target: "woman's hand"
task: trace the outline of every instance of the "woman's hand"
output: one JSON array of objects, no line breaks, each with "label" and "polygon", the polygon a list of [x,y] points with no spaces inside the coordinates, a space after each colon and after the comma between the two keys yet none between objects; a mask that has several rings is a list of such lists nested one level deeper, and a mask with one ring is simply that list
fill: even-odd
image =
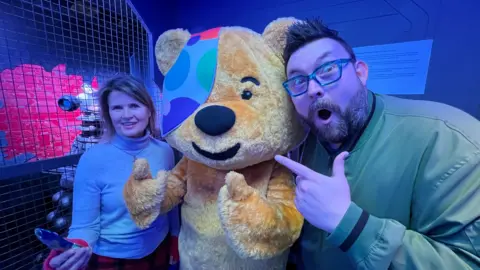
[{"label": "woman's hand", "polygon": [[91,256],[92,252],[90,247],[83,247],[79,248],[73,248],[66,251],[51,259],[49,263],[50,267],[56,270],[80,270],[86,266],[87,266],[89,260]]}]

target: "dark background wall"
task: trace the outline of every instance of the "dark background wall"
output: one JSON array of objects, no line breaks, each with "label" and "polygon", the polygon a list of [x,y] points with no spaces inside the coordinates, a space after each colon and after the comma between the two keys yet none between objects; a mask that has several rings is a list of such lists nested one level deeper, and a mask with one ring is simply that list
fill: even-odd
[{"label": "dark background wall", "polygon": [[480,57],[478,51],[480,47],[480,1],[474,0],[331,0],[327,1],[309,0],[264,0],[222,1],[206,0],[202,1],[186,0],[178,0],[173,4],[159,3],[165,1],[143,0],[132,0],[135,6],[152,31],[155,40],[164,30],[180,27],[195,32],[218,26],[239,25],[251,28],[260,33],[268,23],[278,17],[291,16],[302,18],[318,16],[323,19],[333,28],[339,30],[341,35],[354,47],[392,43],[425,39],[434,39],[429,71],[424,95],[408,96],[412,98],[432,100],[446,103],[460,108],[480,119],[480,77],[476,73]]}]

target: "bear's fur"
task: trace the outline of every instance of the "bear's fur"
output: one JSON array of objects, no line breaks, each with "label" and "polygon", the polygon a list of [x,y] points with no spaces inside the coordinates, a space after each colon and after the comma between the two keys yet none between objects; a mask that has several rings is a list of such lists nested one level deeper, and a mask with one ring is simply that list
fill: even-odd
[{"label": "bear's fur", "polygon": [[[137,225],[144,229],[161,214],[165,213],[182,202],[181,210],[182,224],[179,238],[180,264],[182,269],[253,269],[285,269],[289,249],[299,236],[303,223],[303,218],[294,205],[294,184],[292,172],[274,161],[274,155],[285,154],[299,144],[305,135],[289,96],[281,84],[285,79],[285,66],[282,59],[286,29],[295,20],[291,18],[281,18],[270,23],[262,35],[241,27],[222,27],[219,34],[217,64],[213,89],[206,102],[165,138],[170,145],[182,153],[183,157],[171,172],[160,171],[154,179],[150,174],[148,165],[145,160],[137,160],[134,166],[134,172],[124,188],[124,196],[128,208]],[[161,73],[166,74],[171,69],[191,35],[187,30],[176,29],[165,32],[158,39],[155,50],[156,59]],[[227,132],[216,136],[208,135],[201,131],[195,121],[196,114],[203,109],[213,105],[228,107],[235,114],[235,124]],[[240,146],[234,156],[224,160],[210,159],[197,148],[213,153],[225,151],[235,145]],[[241,98],[244,90],[248,90],[252,94],[250,99]],[[242,78],[254,78],[258,84],[251,80],[242,80]]]}]

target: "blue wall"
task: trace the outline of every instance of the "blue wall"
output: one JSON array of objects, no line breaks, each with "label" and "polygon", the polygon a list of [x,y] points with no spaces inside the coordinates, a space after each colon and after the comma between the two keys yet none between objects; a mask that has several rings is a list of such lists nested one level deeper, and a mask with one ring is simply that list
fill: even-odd
[{"label": "blue wall", "polygon": [[218,26],[239,25],[251,28],[260,33],[268,23],[278,17],[292,16],[300,18],[319,16],[333,29],[339,30],[341,35],[354,47],[427,39],[434,39],[425,95],[410,96],[410,98],[434,100],[452,105],[462,109],[480,119],[480,75],[474,74],[480,61],[480,36],[479,32],[480,20],[480,1],[476,0],[332,0],[325,1],[311,0],[247,0],[230,2],[210,0],[199,1],[189,0],[177,0],[175,4],[160,4],[158,0],[135,0],[134,3],[154,34],[154,41],[164,30],[179,27],[195,32]]}]

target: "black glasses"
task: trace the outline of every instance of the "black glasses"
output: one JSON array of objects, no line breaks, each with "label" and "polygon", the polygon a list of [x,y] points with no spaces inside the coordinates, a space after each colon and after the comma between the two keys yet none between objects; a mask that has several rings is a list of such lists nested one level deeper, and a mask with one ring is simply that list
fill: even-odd
[{"label": "black glasses", "polygon": [[337,81],[341,78],[343,68],[352,60],[349,58],[347,59],[338,59],[333,61],[327,62],[323,64],[317,68],[308,76],[304,75],[300,75],[289,79],[282,84],[290,96],[294,97],[299,96],[307,92],[308,90],[309,81],[312,79],[321,86],[325,86],[333,83]]}]

